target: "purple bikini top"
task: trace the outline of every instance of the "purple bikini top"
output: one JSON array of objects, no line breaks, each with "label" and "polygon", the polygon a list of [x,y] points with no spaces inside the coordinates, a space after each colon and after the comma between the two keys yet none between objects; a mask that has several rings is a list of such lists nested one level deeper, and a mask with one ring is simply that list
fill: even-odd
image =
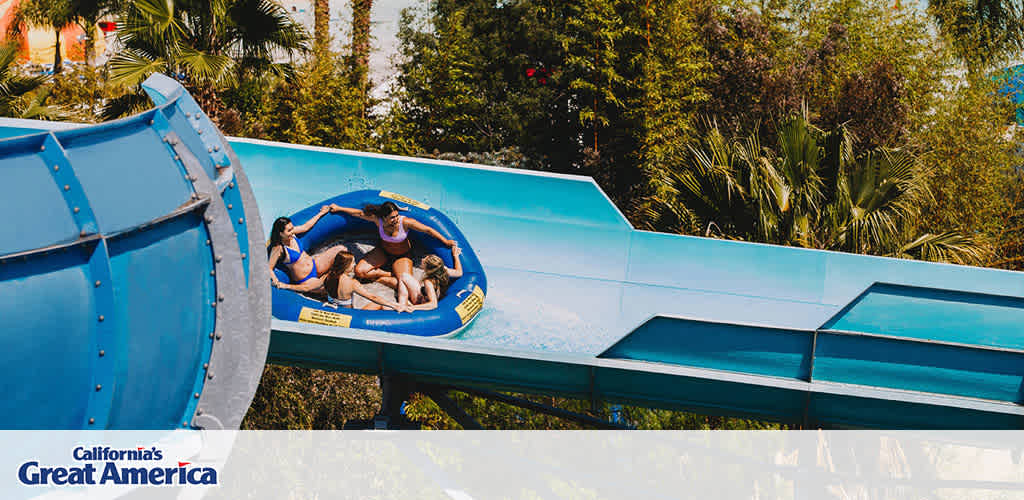
[{"label": "purple bikini top", "polygon": [[403,225],[404,216],[399,216],[397,225],[398,227],[398,233],[394,236],[388,235],[384,230],[382,221],[378,219],[377,223],[381,239],[386,242],[395,243],[401,243],[407,239],[408,234]]}]

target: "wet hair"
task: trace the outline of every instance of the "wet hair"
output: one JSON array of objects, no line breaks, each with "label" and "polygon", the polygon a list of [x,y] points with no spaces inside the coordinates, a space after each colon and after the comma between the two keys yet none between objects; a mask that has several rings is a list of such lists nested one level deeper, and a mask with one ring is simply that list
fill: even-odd
[{"label": "wet hair", "polygon": [[339,282],[341,277],[348,269],[352,264],[354,260],[353,254],[347,251],[339,251],[336,255],[324,279],[324,286],[330,296],[335,296],[339,287]]},{"label": "wet hair", "polygon": [[289,217],[280,217],[274,221],[270,234],[269,242],[267,247],[268,258],[272,249],[277,246],[283,244],[281,234],[287,225],[292,222]]},{"label": "wet hair", "polygon": [[364,206],[362,210],[364,214],[371,214],[382,219],[394,212],[399,210],[398,206],[395,203],[388,201],[381,204],[368,204]]},{"label": "wet hair", "polygon": [[425,273],[424,281],[428,280],[433,281],[438,294],[438,300],[444,297],[450,284],[450,279],[446,268],[442,259],[438,255],[431,254],[423,258],[422,267]]}]

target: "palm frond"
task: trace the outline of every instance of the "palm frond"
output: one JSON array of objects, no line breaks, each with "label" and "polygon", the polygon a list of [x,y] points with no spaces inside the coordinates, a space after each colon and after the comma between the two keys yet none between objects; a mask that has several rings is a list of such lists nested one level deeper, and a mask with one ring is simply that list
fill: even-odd
[{"label": "palm frond", "polygon": [[136,87],[153,73],[166,71],[168,66],[164,58],[154,57],[134,49],[124,49],[107,62],[110,76],[108,81],[112,84],[124,87]]},{"label": "palm frond", "polygon": [[932,261],[946,262],[960,264],[976,264],[982,262],[986,257],[988,253],[985,248],[969,237],[956,232],[947,232],[940,234],[925,234],[900,247],[892,256],[904,258],[913,258]]}]

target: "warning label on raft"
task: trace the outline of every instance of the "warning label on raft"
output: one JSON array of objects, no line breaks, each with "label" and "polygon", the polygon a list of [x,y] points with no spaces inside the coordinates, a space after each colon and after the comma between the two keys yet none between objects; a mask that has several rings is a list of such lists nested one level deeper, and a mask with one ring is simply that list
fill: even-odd
[{"label": "warning label on raft", "polygon": [[385,191],[381,191],[379,194],[380,197],[392,199],[402,203],[414,206],[423,210],[429,210],[430,207],[427,205],[414,199],[395,193]]},{"label": "warning label on raft", "polygon": [[348,328],[350,325],[352,317],[347,315],[303,307],[300,312],[298,321],[329,326],[343,327]]},{"label": "warning label on raft", "polygon": [[471,319],[482,309],[484,301],[484,294],[479,286],[474,286],[473,292],[459,305],[455,309],[459,315],[463,326],[469,320]]}]

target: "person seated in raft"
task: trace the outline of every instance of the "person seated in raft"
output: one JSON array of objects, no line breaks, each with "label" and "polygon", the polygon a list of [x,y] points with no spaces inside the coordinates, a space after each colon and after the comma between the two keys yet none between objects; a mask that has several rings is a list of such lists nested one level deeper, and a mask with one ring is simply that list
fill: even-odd
[{"label": "person seated in raft", "polygon": [[439,256],[432,254],[422,258],[421,267],[425,273],[422,284],[416,280],[411,273],[401,275],[399,284],[398,303],[405,305],[407,301],[413,305],[411,310],[432,310],[437,308],[438,301],[444,297],[452,280],[457,279],[463,275],[463,271],[460,259],[461,249],[457,246],[452,246],[452,252],[455,269],[447,268]]},{"label": "person seated in raft", "polygon": [[321,276],[330,266],[338,252],[348,250],[344,245],[336,245],[312,256],[306,253],[295,236],[307,232],[325,215],[329,212],[328,207],[322,207],[319,213],[300,226],[294,226],[288,217],[280,217],[273,223],[268,246],[268,258],[272,283],[276,286],[279,281],[274,274],[274,268],[280,263],[284,264],[293,283],[302,283],[308,280]]},{"label": "person seated in raft", "polygon": [[397,303],[380,297],[366,290],[360,282],[350,277],[349,273],[353,270],[354,255],[346,251],[340,251],[336,255],[332,264],[323,278],[315,278],[307,280],[299,284],[284,284],[279,282],[274,285],[280,288],[300,292],[309,292],[317,290],[324,290],[327,294],[329,303],[342,307],[353,308],[354,293],[374,302],[363,307],[362,310],[380,310],[384,306],[400,312],[409,312],[413,309],[408,306],[401,306]]},{"label": "person seated in raft", "polygon": [[[329,208],[331,212],[339,212],[371,222],[377,225],[381,242],[358,262],[355,269],[355,277],[362,280],[374,280],[396,289],[399,287],[399,277],[405,274],[412,274],[413,264],[410,257],[411,245],[408,236],[410,230],[426,233],[440,241],[450,248],[457,244],[454,240],[444,238],[439,232],[411,218],[400,215],[400,208],[394,203],[389,201],[379,205],[367,205],[361,210],[331,204]],[[392,273],[385,270],[390,265]]]}]

